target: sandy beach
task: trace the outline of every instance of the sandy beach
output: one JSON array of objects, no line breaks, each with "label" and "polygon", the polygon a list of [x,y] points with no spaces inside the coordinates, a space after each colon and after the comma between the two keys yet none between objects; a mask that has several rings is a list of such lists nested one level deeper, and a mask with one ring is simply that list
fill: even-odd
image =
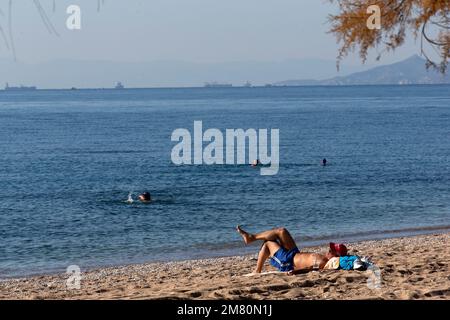
[{"label": "sandy beach", "polygon": [[[99,269],[81,273],[80,289],[68,289],[66,283],[68,274],[52,275],[10,280],[0,282],[0,299],[450,299],[450,248],[450,234],[441,234],[352,243],[348,245],[351,253],[373,256],[373,260],[379,269],[374,271],[324,271],[294,276],[282,274],[271,274],[248,276],[252,271],[256,262],[256,255],[244,256],[162,263],[152,263]],[[326,246],[300,249],[303,251],[320,252],[326,250]],[[275,270],[267,265],[265,271]]]}]

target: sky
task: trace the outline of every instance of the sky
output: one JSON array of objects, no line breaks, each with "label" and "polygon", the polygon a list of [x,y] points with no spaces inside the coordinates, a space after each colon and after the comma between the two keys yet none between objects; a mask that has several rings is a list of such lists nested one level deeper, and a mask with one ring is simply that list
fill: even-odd
[{"label": "sky", "polygon": [[[99,11],[96,0],[57,0],[54,12],[52,0],[39,0],[59,35],[49,33],[42,20],[33,0],[13,0],[12,26],[18,63],[31,64],[64,60],[82,60],[127,62],[178,61],[207,64],[237,62],[274,62],[305,59],[320,59],[334,61],[337,54],[338,46],[333,35],[328,33],[327,16],[337,10],[328,0],[229,0],[225,1],[211,0],[105,0]],[[384,64],[402,60],[418,52],[418,44],[410,41],[393,54],[386,54],[379,63]],[[73,4],[81,6],[81,30],[67,30],[66,25],[66,8]],[[6,0],[0,0],[0,24],[6,33],[8,25],[8,8]],[[12,52],[5,47],[5,42],[0,41],[0,60],[6,63],[13,63]],[[343,62],[348,65],[360,66],[361,62],[357,55],[352,55]],[[369,58],[368,64],[376,64],[373,53]]]}]

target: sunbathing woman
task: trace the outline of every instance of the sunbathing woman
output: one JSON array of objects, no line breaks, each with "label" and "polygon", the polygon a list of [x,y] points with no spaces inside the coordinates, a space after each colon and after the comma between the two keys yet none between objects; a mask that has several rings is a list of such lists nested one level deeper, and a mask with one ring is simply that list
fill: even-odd
[{"label": "sunbathing woman", "polygon": [[278,228],[255,234],[251,234],[245,231],[239,226],[237,226],[237,230],[243,238],[245,243],[249,244],[255,241],[260,240],[264,242],[259,252],[255,273],[261,273],[265,261],[270,257],[272,265],[280,271],[287,272],[291,275],[308,272],[315,269],[323,269],[326,264],[331,257],[337,256],[336,252],[329,251],[326,255],[315,253],[301,253],[298,248],[294,240],[286,228]]}]

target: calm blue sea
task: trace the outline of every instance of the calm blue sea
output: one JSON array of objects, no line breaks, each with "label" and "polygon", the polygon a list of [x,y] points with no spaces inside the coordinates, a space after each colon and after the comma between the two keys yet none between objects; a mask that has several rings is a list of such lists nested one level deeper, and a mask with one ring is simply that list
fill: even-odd
[{"label": "calm blue sea", "polygon": [[[373,86],[362,87],[222,88],[0,92],[0,278],[51,272],[65,272],[67,266],[77,264],[84,270],[91,267],[256,252],[257,247],[245,248],[233,229],[238,223],[253,231],[285,225],[302,245],[338,239],[349,240],[384,237],[396,234],[423,233],[450,226],[450,86]],[[176,166],[171,163],[171,132],[177,128],[193,129],[194,120],[203,120],[203,128],[269,128],[280,128],[280,172],[274,176],[261,176],[259,171],[246,165]],[[135,194],[150,190],[155,200],[152,204],[125,203],[130,192]],[[328,158],[329,166],[321,167],[320,160]]]}]

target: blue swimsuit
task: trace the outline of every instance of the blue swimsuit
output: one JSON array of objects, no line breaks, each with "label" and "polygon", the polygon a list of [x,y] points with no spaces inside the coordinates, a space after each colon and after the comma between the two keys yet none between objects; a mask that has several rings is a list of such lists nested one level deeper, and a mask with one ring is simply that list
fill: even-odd
[{"label": "blue swimsuit", "polygon": [[271,265],[277,268],[281,271],[284,272],[293,270],[294,268],[293,260],[295,255],[300,252],[298,248],[296,246],[294,249],[288,250],[284,248],[280,248],[271,258]]}]

